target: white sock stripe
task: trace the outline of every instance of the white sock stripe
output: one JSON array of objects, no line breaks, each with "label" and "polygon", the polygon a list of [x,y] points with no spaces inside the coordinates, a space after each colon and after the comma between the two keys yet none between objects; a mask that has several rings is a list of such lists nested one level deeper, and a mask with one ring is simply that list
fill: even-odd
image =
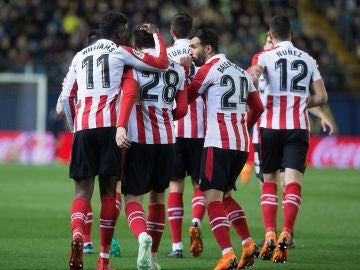
[{"label": "white sock stripe", "polygon": [[85,220],[86,219],[86,215],[80,212],[77,212],[71,215],[71,219],[76,218],[84,219]]},{"label": "white sock stripe", "polygon": [[246,216],[241,216],[231,219],[228,220],[231,222],[231,223],[239,219],[246,219]]},{"label": "white sock stripe", "polygon": [[150,221],[147,221],[147,224],[151,224],[161,226],[165,226],[165,223],[158,223]]},{"label": "white sock stripe", "polygon": [[215,222],[221,220],[220,222],[226,221],[227,223],[228,221],[226,217],[216,217],[218,218],[213,218],[215,219],[211,220],[210,225]]},{"label": "white sock stripe", "polygon": [[171,216],[173,217],[168,217],[168,220],[181,219],[183,219],[183,216]]},{"label": "white sock stripe", "polygon": [[265,201],[261,202],[261,205],[265,204],[274,205],[278,205],[278,202],[274,202]]},{"label": "white sock stripe", "polygon": [[242,210],[236,210],[234,211],[233,211],[227,214],[227,217],[231,216],[233,214],[238,213],[242,213],[243,215],[244,211]]},{"label": "white sock stripe", "polygon": [[221,223],[213,227],[211,227],[212,231],[213,231],[218,228],[221,227],[230,227],[230,225],[226,223]]},{"label": "white sock stripe", "polygon": [[183,211],[185,209],[182,207],[174,207],[172,208],[168,208],[168,212],[175,211],[179,211],[179,210]]},{"label": "white sock stripe", "polygon": [[285,197],[285,201],[288,197],[292,196],[290,197],[295,197],[296,198],[300,201],[301,201],[301,197],[295,194],[286,194]]},{"label": "white sock stripe", "polygon": [[300,207],[301,206],[297,203],[291,200],[286,200],[284,203],[284,207],[285,205],[285,204],[290,203],[298,207],[299,209]]},{"label": "white sock stripe", "polygon": [[107,253],[100,252],[100,254],[99,254],[101,258],[104,258],[109,259],[110,255],[111,254]]},{"label": "white sock stripe", "polygon": [[197,201],[195,200],[199,200],[204,201],[204,197],[203,196],[200,196],[192,198],[192,202]]},{"label": "white sock stripe", "polygon": [[195,202],[197,203],[193,203],[192,206],[193,208],[198,205],[206,206],[205,205],[205,203],[203,202]]},{"label": "white sock stripe", "polygon": [[146,221],[146,218],[141,216],[137,216],[133,218],[131,219],[132,220],[128,219],[129,227],[130,227],[133,221],[137,219],[144,219],[142,220]]},{"label": "white sock stripe", "polygon": [[93,212],[88,212],[90,213],[87,213],[88,218],[89,216],[93,216]]},{"label": "white sock stripe", "polygon": [[112,220],[100,219],[100,222],[115,222],[115,220]]},{"label": "white sock stripe", "polygon": [[91,220],[86,220],[85,223],[88,224],[93,222],[92,218]]},{"label": "white sock stripe", "polygon": [[278,196],[277,195],[269,194],[263,194],[262,193],[261,198],[265,197],[269,197],[278,198]]},{"label": "white sock stripe", "polygon": [[142,211],[134,211],[136,212],[132,212],[128,217],[128,220],[131,219],[133,215],[136,215],[141,214],[141,216],[145,217],[145,213]]},{"label": "white sock stripe", "polygon": [[100,223],[100,228],[111,228],[109,229],[114,228],[115,228],[115,226],[107,225],[101,225]]}]

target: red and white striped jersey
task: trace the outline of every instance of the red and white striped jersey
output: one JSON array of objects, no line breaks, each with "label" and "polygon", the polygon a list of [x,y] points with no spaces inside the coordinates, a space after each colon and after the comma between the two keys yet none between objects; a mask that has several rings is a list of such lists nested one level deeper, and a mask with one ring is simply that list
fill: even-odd
[{"label": "red and white striped jersey", "polygon": [[310,80],[315,81],[321,79],[320,73],[317,67],[316,61],[307,53],[294,47],[290,41],[284,41],[279,43],[272,49],[264,51],[258,55],[257,64],[261,65],[265,71],[265,76],[268,84],[265,91],[264,104],[265,110],[261,118],[260,126],[265,128],[278,129],[309,129],[309,123],[307,113],[307,99],[309,95]]},{"label": "red and white striped jersey", "polygon": [[[159,34],[154,34],[157,55],[151,55],[122,46],[118,47],[114,42],[106,39],[101,39],[77,53],[73,59],[63,83],[61,97],[61,101],[63,105],[71,131],[75,132],[80,130],[104,127],[116,126],[117,117],[119,112],[119,101],[120,87],[124,66],[127,65],[146,70],[158,71],[166,69],[168,65],[168,61],[166,53],[166,48]],[[77,100],[75,107],[74,96]]]},{"label": "red and white striped jersey", "polygon": [[[188,112],[186,116],[182,118],[175,122],[176,137],[187,138],[204,138],[205,129],[204,120],[204,101],[202,97],[198,97],[193,103],[188,106]],[[184,56],[189,55],[190,49],[190,39],[177,39],[172,46],[168,47],[167,50],[168,57],[172,60],[178,63],[180,62],[180,58]],[[193,63],[190,68],[189,75],[190,81],[198,69]]]},{"label": "red and white striped jersey", "polygon": [[247,72],[228,60],[223,54],[217,54],[211,58],[199,69],[189,87],[189,96],[194,91],[205,96],[206,102],[206,127],[204,147],[208,147],[212,146],[224,149],[231,149],[249,152],[249,136],[247,126],[247,98],[249,93],[257,91],[252,82],[250,77]]},{"label": "red and white striped jersey", "polygon": [[138,84],[138,94],[130,116],[128,127],[128,137],[131,141],[144,144],[170,144],[175,143],[176,139],[174,127],[173,114],[173,106],[177,91],[184,91],[185,75],[184,68],[175,62],[171,61],[168,70],[164,72],[153,72],[133,70],[133,76]]}]

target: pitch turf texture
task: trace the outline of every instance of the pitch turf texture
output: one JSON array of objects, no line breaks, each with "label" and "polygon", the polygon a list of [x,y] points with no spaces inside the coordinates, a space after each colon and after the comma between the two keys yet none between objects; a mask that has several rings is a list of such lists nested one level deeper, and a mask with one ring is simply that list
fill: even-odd
[{"label": "pitch turf texture", "polygon": [[[0,170],[0,269],[50,269],[67,269],[67,264],[71,237],[69,215],[71,202],[74,193],[72,181],[68,179],[67,167],[61,165],[43,166],[1,165]],[[360,251],[359,239],[360,219],[360,172],[355,170],[315,169],[309,168],[306,173],[303,188],[303,201],[295,230],[297,247],[289,252],[289,261],[282,265],[256,259],[254,269],[327,269],[359,269]],[[164,257],[170,248],[170,238],[167,224],[160,247],[158,260],[163,269],[213,269],[221,253],[211,233],[206,215],[203,224],[204,252],[201,257],[193,258],[188,250],[189,239],[187,230],[190,222],[191,187],[187,185],[185,196],[185,213],[183,233],[185,249],[183,259],[171,259]],[[259,184],[253,175],[248,185],[238,184],[238,191],[234,193],[244,208],[253,237],[257,241],[263,237],[262,223],[259,200]],[[112,264],[117,269],[136,269],[137,242],[130,232],[122,209],[115,233],[121,244],[122,258],[112,258]],[[96,187],[92,202],[94,214],[93,236],[96,254],[85,255],[84,269],[95,269],[99,242],[98,237],[99,195]],[[241,254],[241,242],[232,229],[232,242],[237,255]]]}]

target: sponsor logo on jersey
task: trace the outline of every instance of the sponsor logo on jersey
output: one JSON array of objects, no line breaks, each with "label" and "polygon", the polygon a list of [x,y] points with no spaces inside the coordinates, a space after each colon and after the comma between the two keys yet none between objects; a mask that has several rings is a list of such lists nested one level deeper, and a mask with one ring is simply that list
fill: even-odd
[{"label": "sponsor logo on jersey", "polygon": [[140,51],[133,49],[133,53],[137,58],[142,59],[144,58],[144,53]]}]

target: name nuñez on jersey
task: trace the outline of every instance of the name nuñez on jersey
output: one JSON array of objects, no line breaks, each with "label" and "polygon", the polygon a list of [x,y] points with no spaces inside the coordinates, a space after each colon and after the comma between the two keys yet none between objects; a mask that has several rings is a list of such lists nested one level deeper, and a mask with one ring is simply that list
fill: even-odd
[{"label": "name nu\u00f1ez on jersey", "polygon": [[293,55],[299,57],[301,57],[302,53],[302,52],[294,50],[288,49],[287,50],[277,51],[276,53],[278,57],[281,57],[287,55]]},{"label": "name nu\u00f1ez on jersey", "polygon": [[114,47],[108,44],[101,43],[97,43],[93,45],[86,48],[82,51],[83,55],[87,54],[88,53],[93,51],[94,50],[100,49],[107,50],[110,52],[112,52],[116,49]]}]

